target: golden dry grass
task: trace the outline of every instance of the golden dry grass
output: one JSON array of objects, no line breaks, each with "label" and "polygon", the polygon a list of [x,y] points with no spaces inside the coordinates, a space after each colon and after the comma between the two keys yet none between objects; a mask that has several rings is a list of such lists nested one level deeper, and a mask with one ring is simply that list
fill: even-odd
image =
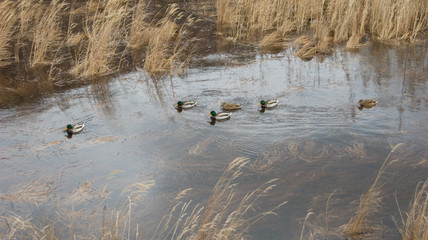
[{"label": "golden dry grass", "polygon": [[284,47],[284,42],[288,40],[284,37],[283,37],[281,33],[277,31],[274,32],[265,36],[261,41],[259,45],[263,50],[267,50],[277,52],[277,51],[281,51]]},{"label": "golden dry grass", "polygon": [[228,0],[217,0],[217,8],[218,24],[226,25],[225,29],[231,29],[231,34],[238,38],[249,37],[255,34],[265,34],[274,30],[281,30],[284,35],[291,31],[303,32],[312,27],[319,28],[325,24],[334,31],[334,42],[341,42],[346,41],[353,35],[365,36],[370,35],[381,40],[394,39],[407,39],[414,42],[419,32],[427,30],[428,12],[428,3],[423,0],[410,1],[406,0],[390,0],[372,1],[366,0],[358,1],[336,0],[311,0],[307,1],[279,0],[274,1],[264,0],[257,1],[251,0],[232,1]]},{"label": "golden dry grass", "polygon": [[368,234],[374,231],[374,226],[370,220],[370,216],[379,211],[381,200],[381,186],[382,186],[379,182],[384,172],[386,167],[391,163],[390,159],[391,155],[404,143],[401,143],[394,146],[384,161],[373,183],[367,191],[361,196],[358,210],[355,216],[351,218],[349,222],[346,226],[345,235],[353,237],[364,237],[365,234]]},{"label": "golden dry grass", "polygon": [[4,1],[0,3],[0,67],[10,64],[11,60],[11,38],[14,31],[15,23],[17,20],[15,16],[16,12],[15,8],[13,8],[13,2],[9,1]]},{"label": "golden dry grass", "polygon": [[[156,229],[147,229],[144,222],[140,222],[136,220],[140,216],[133,216],[142,213],[138,209],[148,192],[156,183],[152,180],[131,184],[122,191],[121,196],[126,198],[117,209],[107,209],[105,201],[112,195],[105,185],[101,190],[97,190],[93,181],[85,181],[72,192],[64,197],[58,196],[57,206],[52,216],[50,212],[40,214],[33,212],[29,215],[13,213],[2,216],[0,238],[5,239],[112,239],[145,239],[140,230],[153,233],[150,239],[242,239],[247,233],[251,226],[270,215],[276,215],[275,211],[287,202],[278,205],[264,210],[260,204],[263,198],[269,196],[269,192],[274,188],[276,179],[271,180],[241,197],[238,190],[236,181],[244,173],[243,171],[250,160],[241,157],[232,161],[217,182],[208,201],[204,204],[193,204],[192,200],[185,201],[192,189],[188,188],[181,191],[171,200],[173,204],[171,208],[167,210]],[[41,182],[33,182],[28,185],[23,186],[19,192],[1,197],[13,202],[20,201],[40,202],[38,198],[53,194],[51,189],[47,191]],[[115,170],[109,176],[116,174],[120,170]],[[35,195],[37,193],[43,196]]]},{"label": "golden dry grass", "polygon": [[[275,210],[287,203],[285,202],[276,206],[261,213],[253,211],[263,197],[267,196],[270,190],[275,187],[274,183],[277,179],[270,180],[256,189],[248,193],[241,199],[237,199],[236,183],[235,182],[243,173],[243,168],[249,163],[248,159],[240,157],[232,161],[217,182],[206,205],[202,206],[197,204],[191,208],[191,201],[185,202],[179,202],[173,206],[171,210],[164,216],[155,233],[152,239],[242,239],[245,235],[250,227],[269,215],[275,215]],[[185,192],[180,193],[176,199],[180,199],[191,189],[186,189]]]},{"label": "golden dry grass", "polygon": [[88,1],[88,9],[92,9],[95,8],[93,16],[86,16],[86,20],[84,26],[84,31],[87,46],[83,57],[77,60],[73,69],[72,72],[76,77],[90,78],[108,75],[118,71],[119,67],[116,60],[120,57],[118,50],[123,40],[123,36],[127,34],[125,26],[125,21],[130,13],[127,9],[127,1],[115,0],[105,0],[100,3],[94,0]]},{"label": "golden dry grass", "polygon": [[428,178],[425,181],[419,184],[416,189],[415,194],[409,208],[404,217],[400,209],[401,221],[402,227],[399,229],[402,236],[402,240],[423,240],[428,239]]},{"label": "golden dry grass", "polygon": [[[428,31],[428,2],[424,0],[382,0],[378,1],[316,0],[297,1],[293,0],[241,0],[193,1],[190,5],[180,2],[160,6],[149,0],[124,0],[50,1],[28,0],[16,1],[7,0],[0,3],[0,68],[12,65],[21,66],[26,73],[42,83],[31,83],[29,89],[38,89],[26,92],[26,81],[34,81],[20,77],[12,83],[2,80],[2,85],[20,91],[6,91],[5,94],[26,95],[36,95],[45,88],[67,85],[67,81],[96,79],[110,75],[126,69],[140,67],[152,77],[184,73],[195,51],[203,49],[202,45],[196,47],[197,43],[214,42],[219,47],[258,41],[262,50],[279,51],[283,48],[287,35],[297,33],[313,32],[312,44],[295,43],[301,47],[294,55],[308,60],[318,55],[331,53],[334,43],[346,42],[347,49],[356,49],[364,45],[365,41],[375,39],[390,43],[404,40],[412,43],[417,41],[421,33]],[[217,29],[212,28],[203,37],[207,38],[216,35],[219,39],[201,39],[198,34],[205,31],[205,26],[216,23]],[[199,6],[203,6],[204,10],[196,10]]]},{"label": "golden dry grass", "polygon": [[56,61],[60,62],[61,57],[55,52],[58,51],[63,39],[62,40],[63,35],[61,32],[61,23],[60,19],[62,11],[64,11],[66,4],[62,3],[57,0],[55,0],[50,3],[46,10],[42,8],[37,10],[44,13],[35,13],[41,16],[39,19],[35,19],[34,26],[34,32],[31,51],[31,66],[34,67],[38,65],[48,65],[52,63],[52,61]]},{"label": "golden dry grass", "polygon": [[[186,17],[180,10],[177,4],[171,4],[167,10],[165,17],[160,20],[155,26],[147,29],[144,34],[149,37],[145,60],[144,61],[144,70],[153,76],[157,76],[169,73],[172,75],[179,73],[183,70],[183,66],[190,60],[191,54],[191,49],[187,49],[185,42],[187,41],[186,36],[189,27],[190,27],[197,21],[194,17],[190,15]],[[184,23],[179,26],[176,22],[184,21]],[[187,55],[183,60],[184,54],[186,50]]]}]

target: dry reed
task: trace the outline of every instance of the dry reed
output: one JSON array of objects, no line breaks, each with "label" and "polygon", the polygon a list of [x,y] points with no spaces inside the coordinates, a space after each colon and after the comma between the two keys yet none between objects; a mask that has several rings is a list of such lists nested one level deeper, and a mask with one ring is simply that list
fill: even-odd
[{"label": "dry reed", "polygon": [[16,8],[13,7],[13,2],[9,1],[5,1],[0,4],[0,67],[10,64],[11,60],[11,37],[14,32],[14,28],[16,20],[15,16],[16,12]]},{"label": "dry reed", "polygon": [[402,240],[423,240],[428,239],[428,178],[422,183],[418,184],[414,195],[413,200],[410,205],[409,210],[405,215],[407,219],[404,219],[403,215],[400,209],[401,222],[402,226],[399,230],[402,236]]},{"label": "dry reed", "polygon": [[419,33],[428,29],[428,4],[425,0],[407,1],[409,0],[354,1],[336,0],[324,1],[313,0],[305,1],[283,0],[272,1],[266,0],[242,0],[238,1],[224,0],[217,0],[217,8],[218,24],[224,25],[223,29],[230,29],[230,33],[237,38],[247,38],[257,34],[264,35],[275,30],[282,30],[283,35],[291,31],[303,32],[315,25],[315,29],[326,25],[334,31],[334,42],[341,42],[346,41],[353,35],[365,36],[370,35],[380,40],[397,39],[407,39],[414,42]]},{"label": "dry reed", "polygon": [[[126,195],[126,200],[116,209],[106,210],[105,202],[111,195],[106,186],[99,192],[93,185],[93,181],[85,182],[62,200],[59,196],[54,216],[40,216],[36,214],[22,215],[10,214],[1,218],[5,221],[0,226],[2,239],[82,239],[141,239],[139,227],[146,224],[135,221],[136,207],[144,198],[155,183],[151,180],[144,182],[132,184],[124,189],[121,195]],[[175,204],[172,208],[167,210],[158,227],[154,232],[151,239],[242,239],[252,225],[269,215],[275,215],[275,210],[282,206],[285,202],[263,212],[256,212],[255,208],[261,208],[258,204],[264,197],[268,196],[271,189],[275,187],[274,183],[277,179],[270,180],[241,198],[237,197],[238,193],[236,189],[237,185],[236,180],[243,174],[243,170],[250,160],[244,158],[238,158],[231,162],[218,181],[205,207],[200,204],[192,205],[192,201],[183,201],[192,189],[188,188],[178,193],[174,200]],[[24,199],[34,201],[38,200],[26,191],[17,198],[7,198],[12,201]],[[114,175],[118,171],[113,171],[110,175]]]},{"label": "dry reed", "polygon": [[42,9],[37,10],[44,13],[36,13],[41,15],[40,19],[35,19],[34,28],[34,32],[31,53],[31,66],[34,67],[37,65],[45,65],[49,64],[53,61],[59,61],[59,60],[55,53],[59,48],[62,42],[60,15],[67,5],[65,3],[61,3],[57,0],[53,0],[47,8],[48,9]]},{"label": "dry reed", "polygon": [[361,196],[360,201],[359,208],[355,216],[351,218],[349,222],[346,226],[345,235],[353,237],[360,237],[373,231],[374,230],[372,224],[370,224],[369,219],[370,216],[377,212],[380,207],[381,199],[380,192],[381,184],[378,183],[384,172],[386,167],[391,163],[390,159],[391,155],[404,143],[401,143],[394,146],[388,155],[385,159],[373,183],[367,191]]},{"label": "dry reed", "polygon": [[[306,40],[306,45],[295,41],[301,48],[294,54],[304,59],[310,59],[317,55],[331,53],[333,43],[346,42],[347,49],[354,49],[364,46],[364,42],[373,39],[390,42],[404,40],[414,43],[428,28],[428,2],[424,0],[382,0],[378,1],[314,0],[301,1],[289,0],[238,0],[219,0],[215,2],[197,2],[194,6],[183,8],[187,4],[180,2],[159,7],[150,1],[144,0],[124,0],[52,1],[24,0],[16,2],[7,0],[0,3],[0,67],[14,64],[25,69],[26,73],[14,78],[14,82],[2,80],[2,84],[15,90],[2,92],[14,95],[34,95],[49,87],[66,85],[69,80],[76,78],[84,80],[95,79],[118,72],[127,67],[140,67],[153,77],[183,73],[195,51],[208,52],[196,44],[201,42],[213,44],[214,31],[219,38],[218,46],[237,44],[241,41],[260,41],[261,50],[280,51],[284,45],[285,37],[291,33],[303,33],[309,30],[314,32],[312,43]],[[24,83],[35,79],[53,79],[52,83]],[[211,19],[217,19],[217,29],[207,27],[205,23],[215,22]],[[205,7],[204,11],[196,10],[203,3]],[[210,5],[215,9],[205,9]],[[25,76],[31,76],[28,81]]]},{"label": "dry reed", "polygon": [[[250,162],[245,158],[235,158],[219,179],[205,207],[198,205],[191,207],[191,201],[187,202],[180,202],[174,205],[167,215],[166,214],[151,239],[242,239],[250,227],[268,215],[276,214],[274,211],[286,203],[286,201],[273,208],[262,213],[255,213],[254,209],[258,201],[267,194],[275,185],[276,178],[267,182],[258,188],[244,196],[240,201],[236,201],[236,185],[235,180],[243,174],[243,168]],[[184,195],[180,192],[180,196]]]},{"label": "dry reed", "polygon": [[2,239],[92,239],[96,238],[103,239],[131,239],[131,235],[138,240],[138,222],[132,222],[132,215],[135,211],[133,208],[147,193],[150,188],[154,185],[154,181],[149,181],[133,184],[125,189],[123,193],[129,193],[118,209],[112,209],[108,211],[106,207],[103,207],[105,201],[110,195],[105,186],[101,191],[97,191],[93,186],[93,182],[89,181],[85,182],[62,201],[58,197],[58,207],[55,212],[55,216],[38,216],[35,212],[32,215],[24,216],[13,214],[9,216],[1,216],[5,224],[0,225],[0,229],[3,229]]},{"label": "dry reed", "polygon": [[86,51],[83,57],[77,60],[75,67],[72,69],[72,73],[76,76],[86,78],[98,77],[108,75],[118,71],[117,61],[115,61],[121,55],[117,52],[122,43],[123,45],[124,34],[126,35],[125,21],[130,13],[127,10],[127,1],[115,0],[105,0],[100,3],[94,0],[88,1],[88,9],[95,8],[93,16],[86,16],[84,31],[86,37],[87,45]]},{"label": "dry reed", "polygon": [[262,49],[276,52],[281,51],[284,47],[284,43],[287,39],[282,36],[282,34],[277,31],[267,35],[261,40],[260,45],[260,46]]},{"label": "dry reed", "polygon": [[[189,43],[185,43],[187,39],[186,36],[188,30],[196,21],[194,17],[190,15],[186,17],[176,4],[169,5],[169,7],[165,16],[154,27],[146,29],[145,35],[150,36],[148,42],[145,60],[144,61],[144,70],[155,77],[169,72],[171,76],[177,71],[179,74],[184,64],[186,64],[190,59],[192,50],[187,47],[191,44]],[[185,52],[187,56],[182,62],[180,60],[184,55]],[[184,23],[179,26],[176,22],[181,22],[184,18]]]}]

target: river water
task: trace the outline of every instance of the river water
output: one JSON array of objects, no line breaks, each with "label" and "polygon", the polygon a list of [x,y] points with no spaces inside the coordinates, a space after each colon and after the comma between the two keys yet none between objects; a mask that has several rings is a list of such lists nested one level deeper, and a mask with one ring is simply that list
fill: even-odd
[{"label": "river water", "polygon": [[[274,216],[269,216],[249,229],[249,234],[255,239],[299,239],[304,219],[309,210],[315,214],[308,219],[303,236],[318,228],[325,229],[326,204],[329,198],[328,222],[332,239],[356,212],[360,197],[373,183],[384,160],[396,144],[403,143],[393,154],[381,180],[382,203],[379,212],[370,218],[373,224],[382,224],[381,234],[386,239],[399,239],[399,233],[392,221],[392,216],[399,216],[394,197],[395,192],[402,210],[406,210],[418,182],[428,178],[428,93],[428,58],[426,46],[400,48],[373,44],[354,53],[338,49],[333,55],[303,61],[292,55],[293,49],[277,54],[262,54],[250,51],[239,54],[218,54],[195,60],[185,76],[153,80],[139,69],[106,82],[100,82],[54,94],[40,100],[0,110],[0,179],[0,193],[4,196],[16,195],[27,183],[45,184],[46,195],[13,202],[4,197],[0,199],[2,214],[7,215],[13,212],[24,213],[33,206],[22,202],[41,201],[47,206],[56,206],[57,201],[89,181],[94,191],[100,191],[106,184],[111,194],[107,202],[115,205],[119,200],[121,191],[131,184],[151,180],[156,182],[141,205],[144,211],[138,219],[140,225],[155,226],[177,192],[192,187],[191,200],[204,204],[220,176],[230,162],[237,157],[247,157],[250,161],[239,180],[238,193],[243,194],[256,188],[269,179],[278,178],[277,185],[257,206],[264,210],[287,200]],[[230,120],[210,124],[209,114],[210,110],[220,111],[220,105],[223,101],[242,103],[243,109],[233,112]],[[83,132],[67,139],[63,131],[67,123],[85,122],[86,127]],[[194,100],[198,102],[197,107],[179,112],[173,106],[179,100]],[[260,112],[258,104],[261,99],[279,99],[277,108]],[[379,103],[374,108],[358,110],[357,101],[367,98],[377,99]]]}]

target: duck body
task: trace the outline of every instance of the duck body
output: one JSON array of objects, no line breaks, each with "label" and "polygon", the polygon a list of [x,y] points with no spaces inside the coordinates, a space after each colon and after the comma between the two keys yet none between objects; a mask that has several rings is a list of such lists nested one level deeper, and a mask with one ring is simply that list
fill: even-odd
[{"label": "duck body", "polygon": [[259,106],[260,104],[262,108],[272,108],[278,105],[278,100],[261,100],[259,104]]},{"label": "duck body", "polygon": [[196,101],[178,101],[176,105],[175,106],[176,108],[189,109],[195,107],[197,103]]},{"label": "duck body", "polygon": [[230,118],[231,114],[231,113],[226,112],[222,112],[216,113],[215,111],[211,111],[209,115],[211,115],[211,118],[217,120],[225,120]]},{"label": "duck body", "polygon": [[222,104],[223,111],[224,110],[238,110],[242,108],[242,105],[241,104],[233,103],[226,103],[226,102]]},{"label": "duck body", "polygon": [[69,136],[70,135],[80,133],[84,128],[85,127],[84,123],[80,123],[76,124],[73,124],[75,125],[69,124],[68,124],[65,130]]},{"label": "duck body", "polygon": [[363,100],[359,100],[358,105],[359,103],[359,108],[370,108],[375,106],[378,102],[377,100],[370,99],[367,99]]}]

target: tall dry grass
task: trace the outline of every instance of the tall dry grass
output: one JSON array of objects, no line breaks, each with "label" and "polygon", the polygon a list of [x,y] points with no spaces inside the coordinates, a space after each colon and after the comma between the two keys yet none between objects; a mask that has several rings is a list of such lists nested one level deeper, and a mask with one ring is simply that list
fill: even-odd
[{"label": "tall dry grass", "polygon": [[[95,189],[93,181],[84,182],[72,192],[64,197],[57,196],[57,206],[53,212],[43,212],[43,200],[50,198],[55,195],[52,188],[46,188],[45,184],[39,184],[43,187],[37,187],[38,181],[33,181],[13,193],[1,197],[17,204],[23,201],[27,202],[36,201],[37,210],[28,215],[21,212],[13,212],[0,217],[4,221],[0,221],[0,239],[87,239],[142,239],[146,238],[157,239],[243,239],[253,225],[270,215],[276,215],[275,210],[287,203],[284,202],[274,207],[263,210],[262,201],[275,186],[276,179],[271,180],[241,197],[238,188],[237,180],[242,174],[249,161],[245,158],[237,158],[231,162],[214,187],[210,196],[206,203],[194,204],[192,200],[184,200],[192,189],[186,189],[177,194],[175,199],[170,199],[173,204],[171,208],[166,210],[156,229],[149,229],[144,220],[139,222],[141,211],[138,210],[150,190],[156,183],[152,180],[133,184],[125,188],[120,195],[125,198],[118,208],[107,209],[106,202],[111,196],[111,192],[107,190],[107,184],[100,190]],[[113,171],[109,177],[113,175],[119,171]]]},{"label": "tall dry grass", "polygon": [[412,42],[416,40],[419,33],[428,30],[428,2],[424,0],[387,0],[375,1],[365,0],[359,1],[337,0],[309,0],[305,1],[285,0],[262,0],[258,1],[252,0],[241,0],[237,1],[227,0],[217,0],[217,6],[218,24],[220,29],[228,32],[232,38],[245,39],[260,38],[276,31],[284,35],[293,32],[301,33],[310,30],[315,30],[315,39],[318,32],[327,26],[333,34],[331,39],[335,42],[345,42],[350,41],[347,48],[355,48],[359,46],[365,37],[386,41],[402,39]]},{"label": "tall dry grass", "polygon": [[[269,215],[275,215],[275,211],[286,203],[286,201],[272,208],[260,213],[254,210],[263,197],[268,196],[270,190],[275,187],[274,183],[277,179],[270,180],[256,189],[248,193],[242,198],[237,198],[238,194],[236,190],[237,186],[236,180],[243,174],[243,168],[249,163],[248,159],[240,157],[232,161],[217,182],[209,199],[205,207],[197,204],[191,208],[191,201],[185,202],[179,202],[173,206],[171,210],[164,217],[151,239],[195,239],[199,240],[204,239],[243,239],[250,227]],[[181,193],[177,199],[180,199],[185,193]]]},{"label": "tall dry grass", "polygon": [[55,61],[59,63],[62,56],[59,56],[57,52],[60,48],[60,46],[64,40],[63,39],[63,35],[61,31],[61,14],[65,9],[67,5],[63,2],[59,2],[59,0],[53,0],[49,5],[46,10],[42,8],[35,11],[41,11],[41,13],[36,13],[36,15],[42,16],[34,21],[34,31],[31,52],[30,66],[35,67],[38,65],[48,65]]},{"label": "tall dry grass", "polygon": [[[0,3],[0,68],[12,71],[14,81],[5,81],[11,77],[0,77],[3,85],[14,90],[6,92],[18,95],[34,95],[38,91],[43,92],[43,88],[62,86],[82,80],[101,78],[134,67],[140,67],[152,77],[177,74],[185,71],[196,50],[204,54],[213,50],[206,50],[203,46],[228,46],[239,43],[245,44],[249,41],[259,41],[262,50],[279,51],[283,48],[288,34],[309,32],[312,42],[302,46],[294,55],[308,60],[317,55],[330,53],[334,43],[345,42],[348,49],[360,48],[369,39],[388,41],[406,40],[413,43],[420,37],[420,33],[428,30],[428,3],[424,0],[386,0],[374,1],[364,0],[358,1],[336,0],[258,0],[220,0],[213,2],[208,0],[159,4],[155,1],[143,0],[99,0],[75,1],[56,0],[52,1],[26,0],[17,1],[5,0]],[[204,10],[197,10],[202,5]],[[46,84],[45,79],[51,80]]]},{"label": "tall dry grass", "polygon": [[425,181],[419,184],[416,189],[415,194],[409,208],[408,213],[407,211],[404,218],[400,209],[401,223],[401,227],[398,228],[402,236],[402,240],[423,240],[428,239],[428,178]]},{"label": "tall dry grass", "polygon": [[380,180],[384,172],[386,167],[391,163],[390,159],[392,155],[403,143],[401,143],[394,146],[384,161],[373,183],[367,191],[361,196],[358,210],[355,216],[351,218],[349,222],[346,226],[345,235],[353,237],[360,237],[370,233],[375,230],[370,218],[371,216],[379,211],[380,206],[382,198],[381,197],[381,187]]},{"label": "tall dry grass", "polygon": [[11,62],[12,47],[11,38],[14,33],[15,27],[15,23],[17,20],[15,16],[16,10],[12,1],[4,1],[0,3],[0,67],[10,64]]},{"label": "tall dry grass", "polygon": [[[105,0],[101,1],[91,0],[87,4],[87,8],[88,8],[83,30],[86,42],[86,48],[84,56],[78,59],[71,71],[76,77],[90,78],[103,76],[111,74],[119,70],[119,66],[117,65],[118,59],[121,55],[119,48],[123,42],[124,38],[127,34],[126,21],[130,14],[127,8],[128,4],[128,1],[116,0]],[[93,11],[94,15],[87,15]]]},{"label": "tall dry grass", "polygon": [[[185,16],[177,4],[171,4],[168,8],[164,17],[157,22],[154,27],[146,28],[144,35],[149,36],[144,62],[144,70],[154,76],[161,75],[165,73],[170,73],[170,75],[181,72],[183,70],[183,66],[190,60],[192,53],[192,40],[187,39],[188,29],[194,25],[197,20],[191,15]],[[176,23],[183,22],[181,26]]]}]

